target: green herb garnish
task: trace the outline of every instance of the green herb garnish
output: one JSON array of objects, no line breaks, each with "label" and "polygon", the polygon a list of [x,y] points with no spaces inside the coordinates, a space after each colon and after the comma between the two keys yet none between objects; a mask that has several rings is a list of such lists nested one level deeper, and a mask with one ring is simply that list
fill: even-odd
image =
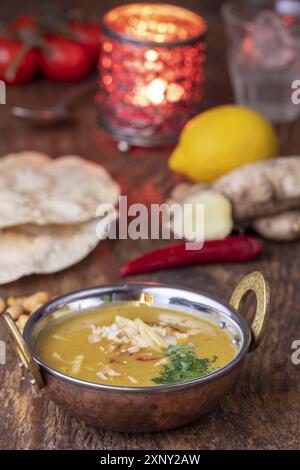
[{"label": "green herb garnish", "polygon": [[170,363],[163,366],[163,370],[159,376],[152,379],[152,381],[158,384],[170,384],[179,382],[192,380],[206,375],[210,373],[214,370],[211,366],[217,358],[215,355],[212,359],[198,357],[193,350],[196,347],[192,344],[183,345],[169,346],[163,356],[170,358]]}]

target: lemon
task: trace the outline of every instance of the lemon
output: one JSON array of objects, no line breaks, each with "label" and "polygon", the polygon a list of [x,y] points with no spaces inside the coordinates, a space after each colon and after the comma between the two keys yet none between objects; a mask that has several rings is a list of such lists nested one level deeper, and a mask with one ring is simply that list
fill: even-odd
[{"label": "lemon", "polygon": [[179,142],[169,159],[169,167],[174,171],[183,174],[194,181],[210,182],[237,167],[260,160],[271,158],[278,155],[278,142],[274,128],[262,115],[248,108],[234,105],[224,105],[207,110],[190,120],[182,131]]}]

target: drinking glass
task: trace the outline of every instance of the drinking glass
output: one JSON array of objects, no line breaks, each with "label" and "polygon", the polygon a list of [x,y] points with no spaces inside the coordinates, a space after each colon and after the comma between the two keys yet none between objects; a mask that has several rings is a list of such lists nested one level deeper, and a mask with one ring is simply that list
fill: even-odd
[{"label": "drinking glass", "polygon": [[292,98],[295,85],[300,81],[300,2],[296,0],[279,0],[275,1],[253,0],[243,0],[239,1],[226,3],[222,8],[222,14],[225,24],[226,33],[228,40],[228,63],[235,99],[238,104],[252,108],[260,112],[271,121],[276,123],[294,121],[300,114],[300,106]]}]

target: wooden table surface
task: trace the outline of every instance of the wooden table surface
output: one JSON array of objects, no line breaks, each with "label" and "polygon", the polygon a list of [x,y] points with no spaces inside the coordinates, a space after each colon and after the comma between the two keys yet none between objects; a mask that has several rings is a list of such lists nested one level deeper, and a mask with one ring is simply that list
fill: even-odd
[{"label": "wooden table surface", "polygon": [[[255,269],[262,270],[270,277],[272,292],[272,309],[268,333],[262,345],[249,356],[243,376],[236,387],[213,412],[196,422],[176,430],[155,434],[133,435],[112,433],[90,427],[71,417],[53,403],[45,401],[26,381],[21,382],[21,374],[14,353],[8,348],[7,364],[0,367],[0,448],[6,449],[275,449],[300,448],[300,372],[291,363],[291,342],[300,338],[300,246],[299,242],[282,244],[266,242],[261,260],[240,264],[197,266],[133,277],[129,280],[162,281],[202,290],[226,302],[238,281],[246,274]],[[33,129],[9,116],[9,108],[13,105],[50,103],[62,96],[69,85],[56,84],[38,78],[34,83],[8,90],[7,106],[0,106],[0,154],[30,149],[45,152],[54,157],[65,154],[77,154],[104,165],[122,186],[122,193],[129,195],[129,201],[149,202],[161,202],[180,179],[167,169],[168,151],[134,149],[130,154],[120,154],[115,146],[98,128],[96,122],[96,110],[91,97],[81,102],[76,111],[76,124],[47,129]],[[118,272],[120,265],[135,256],[153,248],[159,242],[122,240],[102,242],[92,254],[74,267],[53,275],[28,277],[0,288],[0,295],[6,296],[11,293],[18,295],[29,294],[37,290],[47,290],[54,296],[76,289],[121,281]],[[205,15],[209,25],[205,96],[203,108],[229,102],[233,99],[225,64],[224,35],[218,9],[220,1],[209,1],[201,10]],[[283,155],[300,153],[300,121],[278,128]],[[8,18],[18,11],[19,2],[1,3],[2,18]],[[99,13],[117,2],[81,1]],[[198,1],[186,1],[185,5],[197,10]],[[38,10],[39,2],[31,2]],[[51,1],[54,6],[63,2]]]}]

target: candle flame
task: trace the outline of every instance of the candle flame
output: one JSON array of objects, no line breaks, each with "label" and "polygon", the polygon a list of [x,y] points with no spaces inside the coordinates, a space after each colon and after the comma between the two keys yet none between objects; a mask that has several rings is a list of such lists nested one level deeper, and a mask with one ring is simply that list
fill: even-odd
[{"label": "candle flame", "polygon": [[153,62],[157,60],[158,59],[158,55],[157,51],[153,50],[154,49],[150,49],[145,52],[145,57],[148,61]]},{"label": "candle flame", "polygon": [[167,86],[166,82],[162,79],[161,78],[157,78],[157,79],[152,80],[148,86],[147,87],[147,91],[146,93],[149,100],[154,104],[161,104],[164,100],[165,93]]}]

